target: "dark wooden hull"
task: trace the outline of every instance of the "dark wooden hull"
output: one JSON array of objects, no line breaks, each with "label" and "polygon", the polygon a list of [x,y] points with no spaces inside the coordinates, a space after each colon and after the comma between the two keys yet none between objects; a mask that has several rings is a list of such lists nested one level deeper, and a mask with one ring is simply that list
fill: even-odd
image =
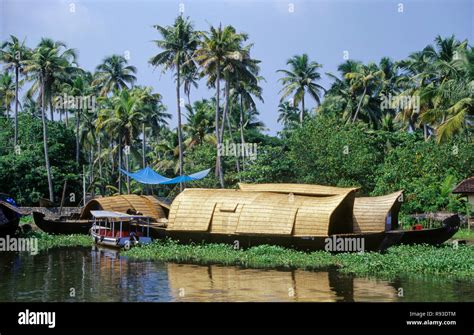
[{"label": "dark wooden hull", "polygon": [[33,212],[33,215],[35,223],[42,231],[52,234],[88,234],[92,226],[93,222],[92,220],[60,220],[45,219],[45,214],[38,212]]},{"label": "dark wooden hull", "polygon": [[[328,236],[306,237],[295,237],[272,235],[250,235],[212,234],[205,232],[194,232],[170,231],[165,228],[159,227],[153,227],[151,231],[152,237],[156,239],[170,238],[184,244],[193,243],[223,243],[232,245],[237,248],[241,248],[245,249],[253,246],[262,245],[274,245],[306,251],[326,250],[327,240]],[[385,232],[378,233],[356,234],[332,235],[330,238],[336,237],[337,238],[347,239],[364,238],[364,251],[375,251],[379,250],[385,237]],[[349,250],[330,250],[335,252],[342,251],[351,251]]]},{"label": "dark wooden hull", "polygon": [[14,211],[8,207],[7,206],[7,205],[0,204],[0,211],[2,211],[2,216],[5,221],[0,222],[0,237],[3,237],[7,235],[14,235],[19,226],[20,218],[19,214]]},{"label": "dark wooden hull", "polygon": [[443,221],[443,226],[439,228],[416,230],[395,230],[386,232],[387,238],[391,240],[391,245],[401,244],[408,245],[421,244],[438,245],[443,243],[449,239],[458,231],[460,224],[460,220],[458,215],[455,215],[448,218]]},{"label": "dark wooden hull", "polygon": [[14,235],[18,228],[20,220],[19,218],[14,218],[16,219],[9,220],[9,222],[5,224],[0,224],[0,237],[4,237],[8,235]]},{"label": "dark wooden hull", "polygon": [[[169,238],[176,240],[181,243],[221,243],[230,244],[241,249],[264,244],[273,245],[307,251],[326,250],[328,236],[306,237],[300,237],[269,235],[260,236],[256,235],[214,234],[205,232],[171,231],[161,227],[152,227],[151,230],[152,237],[156,239]],[[460,222],[459,217],[455,215],[443,221],[442,228],[418,230],[396,230],[385,232],[350,234],[331,235],[330,238],[352,239],[356,238],[364,240],[364,251],[382,251],[394,245],[404,244],[408,245],[419,244],[437,245],[442,243],[449,239],[458,231]],[[339,252],[352,251],[358,250],[337,250],[337,248],[329,251]]]}]

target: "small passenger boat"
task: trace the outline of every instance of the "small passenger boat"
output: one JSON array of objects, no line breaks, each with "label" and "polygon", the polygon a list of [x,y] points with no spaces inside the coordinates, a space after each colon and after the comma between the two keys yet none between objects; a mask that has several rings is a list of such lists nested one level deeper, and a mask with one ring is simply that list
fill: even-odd
[{"label": "small passenger boat", "polygon": [[123,248],[127,250],[136,245],[141,244],[147,244],[152,242],[152,238],[150,236],[150,218],[142,215],[132,215],[113,211],[93,210],[90,212],[93,217],[93,224],[91,230],[91,235],[95,243],[99,245],[116,248]]}]

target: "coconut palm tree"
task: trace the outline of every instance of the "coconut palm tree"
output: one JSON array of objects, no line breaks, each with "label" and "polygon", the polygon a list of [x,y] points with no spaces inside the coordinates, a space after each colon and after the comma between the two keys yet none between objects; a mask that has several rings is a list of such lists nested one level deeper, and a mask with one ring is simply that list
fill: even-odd
[{"label": "coconut palm tree", "polygon": [[[137,137],[140,133],[142,122],[144,117],[141,111],[141,101],[128,90],[124,90],[120,91],[116,90],[111,98],[111,105],[99,111],[96,125],[99,131],[103,129],[111,139],[116,140],[119,161],[118,166],[122,169],[122,153],[125,146],[131,150],[127,154],[126,168],[129,169],[129,165],[128,154],[132,152],[133,148],[132,146]],[[127,176],[127,192],[130,193],[130,180]],[[118,188],[120,194],[121,191],[121,179],[119,173],[119,183]]]},{"label": "coconut palm tree", "polygon": [[0,75],[0,98],[1,104],[0,108],[4,108],[7,119],[10,115],[11,105],[13,100],[15,99],[15,89],[16,85],[13,81],[13,79],[8,72],[4,72],[4,73]]},{"label": "coconut palm tree", "polygon": [[[162,39],[154,41],[156,45],[162,51],[151,58],[149,62],[155,67],[162,66],[164,71],[169,70],[175,70],[176,82],[176,98],[177,104],[179,156],[179,171],[180,175],[184,175],[183,166],[182,124],[181,115],[181,103],[180,92],[182,69],[184,66],[193,67],[193,54],[197,47],[199,39],[198,33],[194,30],[193,25],[189,20],[180,15],[175,20],[174,25],[165,27],[158,25],[153,26],[160,34]],[[182,190],[182,183],[180,183],[180,189]]]},{"label": "coconut palm tree", "polygon": [[[78,74],[72,78],[70,82],[63,85],[63,92],[67,93],[68,96],[76,98],[88,98],[91,99],[94,92],[92,85],[92,74],[84,71],[80,74]],[[81,134],[80,136],[81,115],[89,106],[82,102],[82,106],[67,106],[67,102],[63,102],[64,104],[63,106],[66,111],[66,115],[71,108],[76,114],[75,118],[76,124],[76,160],[77,164],[80,164],[80,142]],[[87,102],[84,99],[83,102]]]},{"label": "coconut palm tree", "polygon": [[138,87],[131,92],[139,101],[141,112],[143,116],[142,123],[142,166],[143,168],[147,166],[146,157],[147,133],[153,136],[159,134],[160,128],[167,125],[168,121],[171,117],[170,113],[166,113],[166,108],[162,102],[162,96],[158,93],[152,93],[152,87],[146,87],[144,88]]},{"label": "coconut palm tree", "polygon": [[182,77],[184,93],[186,96],[188,105],[191,105],[190,96],[191,88],[193,87],[197,89],[198,87],[198,82],[200,75],[198,69],[193,61],[192,63],[188,63],[187,65],[182,68]]},{"label": "coconut palm tree", "polygon": [[239,125],[242,137],[242,143],[245,143],[245,140],[243,136],[243,127],[245,115],[249,110],[256,110],[256,101],[264,102],[262,94],[262,87],[258,85],[259,82],[264,80],[264,78],[260,76],[256,76],[257,82],[250,82],[242,80],[239,80],[233,83],[233,87],[231,90],[231,97],[234,97],[236,103],[239,107]]},{"label": "coconut palm tree", "polygon": [[197,101],[192,105],[186,105],[186,115],[187,123],[183,126],[186,136],[185,144],[188,148],[192,148],[195,145],[201,145],[204,143],[210,143],[215,144],[216,140],[212,133],[214,107],[211,101],[205,99]]},{"label": "coconut palm tree", "polygon": [[[44,79],[46,80],[44,84],[45,96],[45,107],[49,108],[51,121],[54,121],[54,113],[53,104],[55,95],[59,92],[62,83],[68,81],[73,74],[81,70],[77,66],[76,60],[78,52],[74,49],[68,49],[65,43],[47,38],[43,38],[34,51],[38,51],[40,46],[43,51],[41,58],[43,63],[48,70]],[[40,77],[40,73],[31,70],[33,62],[29,59],[24,62],[24,69],[28,80],[32,80],[33,82],[30,88],[27,92],[27,96],[38,96],[38,102],[42,99],[41,93],[42,87],[42,83]]]},{"label": "coconut palm tree", "polygon": [[22,107],[22,112],[26,114],[35,118],[41,118],[41,109],[39,105],[36,100],[31,97],[25,96],[23,100]]},{"label": "coconut palm tree", "polygon": [[[38,45],[33,51],[31,57],[25,61],[25,72],[30,75],[35,81],[31,89],[40,88],[39,93],[41,101],[41,105],[43,132],[44,151],[47,174],[49,194],[49,200],[54,201],[52,178],[48,150],[48,141],[46,117],[46,108],[48,101],[50,104],[52,97],[52,86],[55,79],[55,75],[66,72],[71,68],[71,64],[75,62],[76,56],[76,52],[72,49],[68,49],[64,43],[43,38]],[[50,119],[54,120],[52,114]]]},{"label": "coconut palm tree", "polygon": [[104,96],[115,90],[120,90],[128,88],[134,84],[136,80],[136,75],[137,69],[131,65],[127,65],[128,61],[124,56],[118,55],[112,55],[105,58],[104,59],[101,64],[96,67],[95,79],[92,84],[100,87],[100,95]]},{"label": "coconut palm tree", "polygon": [[282,69],[276,71],[286,75],[278,80],[284,85],[280,93],[282,92],[281,103],[291,95],[295,107],[301,102],[300,118],[300,122],[302,125],[304,119],[305,103],[305,99],[304,99],[306,91],[311,95],[319,107],[322,93],[326,90],[316,82],[322,78],[318,70],[322,65],[313,61],[310,62],[307,54],[297,55],[289,59],[286,64],[290,66],[290,70]]},{"label": "coconut palm tree", "polygon": [[289,128],[291,127],[298,122],[299,118],[299,113],[297,107],[295,107],[287,101],[284,102],[279,104],[278,109],[279,116],[278,117],[277,121],[281,123],[282,123],[285,128]]},{"label": "coconut palm tree", "polygon": [[[221,187],[224,188],[224,179],[222,162],[220,149],[222,141],[221,129],[223,133],[225,118],[225,114],[222,120],[222,125],[220,129],[220,101],[221,79],[225,79],[227,83],[225,89],[226,97],[229,97],[230,86],[230,73],[244,58],[248,58],[249,47],[243,47],[242,44],[247,38],[247,34],[237,33],[233,26],[217,27],[210,26],[210,31],[202,33],[202,41],[195,53],[198,64],[202,67],[204,72],[208,77],[208,86],[215,87],[216,92],[215,134],[217,141],[216,172],[218,176]],[[227,102],[223,112],[227,113],[228,104]]]},{"label": "coconut palm tree", "polygon": [[18,117],[19,95],[19,76],[23,69],[23,62],[29,58],[30,50],[25,46],[25,42],[20,42],[18,38],[12,35],[11,35],[9,40],[5,41],[0,47],[0,62],[4,62],[6,70],[13,70],[15,74],[15,100],[14,123],[14,145],[16,146],[18,142]]},{"label": "coconut palm tree", "polygon": [[[370,99],[370,90],[376,88],[380,83],[384,75],[384,72],[378,68],[376,64],[371,63],[367,65],[360,64],[356,66],[355,71],[351,72],[345,74],[345,78],[349,80],[350,88],[352,92],[357,92],[357,94],[361,91],[357,108],[352,118],[352,124],[357,120],[362,107],[364,102],[366,107],[370,106],[369,105]],[[370,110],[368,110],[368,114],[370,115]],[[370,117],[374,120],[376,117]]]}]

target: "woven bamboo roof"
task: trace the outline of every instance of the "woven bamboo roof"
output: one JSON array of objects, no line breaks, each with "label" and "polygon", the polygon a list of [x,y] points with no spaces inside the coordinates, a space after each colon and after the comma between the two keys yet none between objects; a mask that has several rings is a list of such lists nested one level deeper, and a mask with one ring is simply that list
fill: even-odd
[{"label": "woven bamboo roof", "polygon": [[349,233],[352,229],[352,219],[353,193],[322,197],[316,197],[268,192],[249,192],[237,190],[195,189],[185,189],[172,203],[168,220],[168,230],[183,231],[196,231],[213,233],[300,236],[326,236],[333,233]]},{"label": "woven bamboo roof", "polygon": [[353,214],[354,215],[353,222],[353,229],[354,233],[379,232],[384,231],[387,216],[391,210],[392,226],[396,226],[398,223],[398,212],[401,205],[399,198],[404,191],[399,191],[387,195],[374,197],[361,197],[355,198]]},{"label": "woven bamboo roof", "polygon": [[156,220],[166,217],[162,207],[161,206],[159,201],[152,196],[128,195],[118,195],[109,197],[97,198],[89,201],[83,209],[80,216],[81,219],[91,219],[91,210],[103,210],[126,213],[129,210],[133,210],[140,213],[145,216],[152,218]]},{"label": "woven bamboo roof", "polygon": [[262,192],[287,193],[299,194],[302,195],[325,196],[346,194],[360,189],[356,187],[347,188],[328,186],[312,184],[303,184],[281,183],[271,183],[255,184],[237,183],[241,191]]}]

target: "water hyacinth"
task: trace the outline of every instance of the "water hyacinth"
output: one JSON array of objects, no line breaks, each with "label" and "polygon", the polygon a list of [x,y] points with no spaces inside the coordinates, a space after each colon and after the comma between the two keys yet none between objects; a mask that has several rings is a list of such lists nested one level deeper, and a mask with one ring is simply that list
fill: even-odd
[{"label": "water hyacinth", "polygon": [[134,260],[153,260],[157,261],[199,264],[213,264],[234,265],[252,268],[297,268],[309,270],[323,269],[332,266],[337,266],[343,272],[387,278],[391,278],[400,275],[420,276],[427,275],[434,275],[465,278],[474,278],[474,246],[459,245],[456,249],[451,245],[444,245],[439,247],[423,245],[391,247],[386,253],[369,252],[363,253],[351,253],[331,254],[323,251],[305,252],[275,246],[263,245],[250,248],[245,250],[235,249],[230,245],[222,244],[199,244],[183,245],[171,240],[157,241],[149,245],[133,248],[123,254]]},{"label": "water hyacinth", "polygon": [[92,246],[93,242],[90,236],[77,234],[75,235],[52,235],[44,232],[32,231],[24,235],[21,237],[30,238],[34,238],[38,239],[38,250],[46,250],[51,248],[60,247],[70,247],[81,246],[85,247]]}]

